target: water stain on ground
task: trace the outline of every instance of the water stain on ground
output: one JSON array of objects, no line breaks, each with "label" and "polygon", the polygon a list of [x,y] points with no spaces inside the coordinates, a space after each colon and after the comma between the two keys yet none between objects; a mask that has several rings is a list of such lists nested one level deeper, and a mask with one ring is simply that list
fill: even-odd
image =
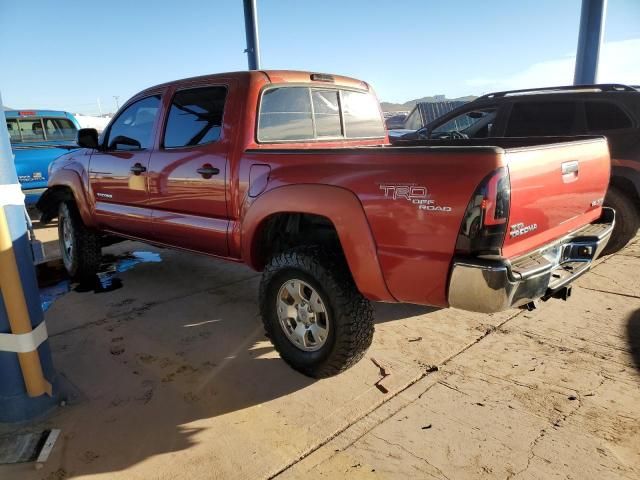
[{"label": "water stain on ground", "polygon": [[86,292],[103,293],[112,291],[122,288],[123,284],[119,275],[143,263],[158,263],[163,261],[158,253],[145,251],[136,251],[119,255],[104,255],[99,272],[92,278],[78,282],[71,279],[68,275],[61,260],[50,261],[37,266],[37,274],[42,308],[45,312],[52,306],[55,301],[71,291],[82,293]]}]

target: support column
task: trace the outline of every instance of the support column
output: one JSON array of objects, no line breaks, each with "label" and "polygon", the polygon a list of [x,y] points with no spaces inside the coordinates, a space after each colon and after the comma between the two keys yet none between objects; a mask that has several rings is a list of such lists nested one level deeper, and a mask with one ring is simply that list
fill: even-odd
[{"label": "support column", "polygon": [[258,29],[257,0],[243,0],[244,4],[244,10],[245,26],[247,47],[245,51],[247,53],[249,70],[258,70],[261,68],[260,63],[259,34]]},{"label": "support column", "polygon": [[[19,422],[44,414],[56,404],[53,388],[54,373],[41,304],[25,216],[24,198],[17,177],[3,108],[0,112],[0,422]],[[0,95],[0,109],[2,102]]]},{"label": "support column", "polygon": [[606,12],[607,0],[582,0],[579,37],[578,42],[576,58],[574,80],[574,85],[582,85],[595,84],[597,81],[597,73],[599,57],[599,52],[604,33],[605,17]]}]

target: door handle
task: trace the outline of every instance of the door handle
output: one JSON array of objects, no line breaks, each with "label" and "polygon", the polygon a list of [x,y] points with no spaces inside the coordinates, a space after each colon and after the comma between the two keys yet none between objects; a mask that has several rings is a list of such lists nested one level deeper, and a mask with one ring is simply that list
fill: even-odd
[{"label": "door handle", "polygon": [[201,175],[203,178],[208,179],[215,175],[220,174],[220,169],[216,168],[209,164],[205,164],[200,168],[197,169],[197,173]]},{"label": "door handle", "polygon": [[139,163],[135,163],[130,169],[131,172],[135,175],[139,175],[147,170],[146,167],[145,167]]}]

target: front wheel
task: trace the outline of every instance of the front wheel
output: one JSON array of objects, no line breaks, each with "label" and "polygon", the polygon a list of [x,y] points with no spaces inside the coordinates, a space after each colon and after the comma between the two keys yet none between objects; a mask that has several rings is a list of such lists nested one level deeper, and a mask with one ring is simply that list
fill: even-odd
[{"label": "front wheel", "polygon": [[310,377],[319,378],[333,376],[350,367],[361,359],[372,342],[374,329],[373,310],[369,301],[363,297],[357,289],[343,259],[318,247],[302,247],[280,253],[274,256],[264,270],[260,288],[260,309],[266,332],[281,357],[293,368]]},{"label": "front wheel", "polygon": [[63,263],[67,272],[73,279],[82,280],[93,278],[98,271],[101,260],[100,237],[85,226],[75,204],[71,200],[60,203],[58,214],[58,224],[59,244]]}]

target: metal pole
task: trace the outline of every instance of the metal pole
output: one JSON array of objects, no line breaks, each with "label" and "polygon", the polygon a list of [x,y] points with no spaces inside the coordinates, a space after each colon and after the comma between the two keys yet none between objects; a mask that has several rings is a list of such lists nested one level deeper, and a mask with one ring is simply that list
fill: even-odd
[{"label": "metal pole", "polygon": [[257,70],[261,69],[260,62],[259,36],[258,27],[257,0],[243,0],[244,4],[244,10],[245,26],[247,47],[245,51],[247,53],[249,70]]},{"label": "metal pole", "polygon": [[603,38],[607,0],[582,0],[580,27],[576,58],[574,80],[574,85],[580,85],[595,84],[597,80],[597,72],[600,46]]},{"label": "metal pole", "polygon": [[5,116],[0,96],[0,166],[0,422],[17,422],[41,415],[56,404],[52,384],[54,373],[40,299],[25,215],[24,197],[19,185],[12,154]]}]

